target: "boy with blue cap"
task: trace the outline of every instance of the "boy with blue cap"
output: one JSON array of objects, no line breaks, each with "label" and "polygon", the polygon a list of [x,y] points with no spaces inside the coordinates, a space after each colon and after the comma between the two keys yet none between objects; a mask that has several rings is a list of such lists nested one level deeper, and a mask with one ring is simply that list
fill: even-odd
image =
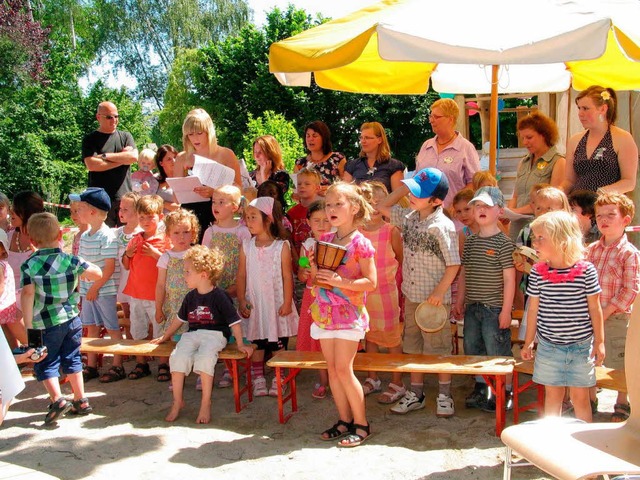
[{"label": "boy with blue cap", "polygon": [[[410,354],[451,354],[451,328],[446,328],[434,333],[423,332],[416,323],[415,314],[418,305],[425,301],[434,306],[444,305],[448,314],[451,302],[451,285],[460,267],[457,232],[453,223],[444,213],[443,202],[449,190],[447,175],[435,168],[426,168],[417,172],[413,178],[402,180],[403,185],[391,193],[377,208],[384,215],[390,218],[392,224],[400,227],[403,241],[403,267],[402,292],[405,297],[405,312],[403,336],[403,352]],[[390,409],[391,413],[404,414],[425,407],[424,374],[411,373],[411,385],[399,402]],[[436,401],[436,416],[449,417],[455,413],[454,404],[451,394],[451,374],[438,374],[439,392]],[[410,208],[402,208],[395,204],[408,193]]]}]

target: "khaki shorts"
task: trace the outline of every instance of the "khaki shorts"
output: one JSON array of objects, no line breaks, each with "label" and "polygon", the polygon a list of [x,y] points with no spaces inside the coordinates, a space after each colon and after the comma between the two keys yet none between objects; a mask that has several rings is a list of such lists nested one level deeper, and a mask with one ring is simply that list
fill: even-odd
[{"label": "khaki shorts", "polygon": [[[443,329],[438,332],[432,333],[427,333],[421,330],[416,323],[415,318],[415,312],[419,304],[405,299],[403,342],[403,352],[409,354],[435,354],[446,355],[451,354],[452,346],[452,332],[448,324]],[[450,305],[444,305],[447,310],[447,318],[449,315],[450,309]]]},{"label": "khaki shorts", "polygon": [[605,356],[604,365],[608,368],[613,368],[619,370],[624,370],[625,345],[628,325],[630,315],[625,313],[612,314],[604,323],[605,335]]}]

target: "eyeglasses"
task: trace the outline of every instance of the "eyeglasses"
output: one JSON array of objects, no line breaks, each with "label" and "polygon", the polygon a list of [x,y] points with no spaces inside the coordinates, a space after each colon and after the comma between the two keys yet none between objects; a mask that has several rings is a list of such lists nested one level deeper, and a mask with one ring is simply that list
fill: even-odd
[{"label": "eyeglasses", "polygon": [[108,120],[113,120],[113,119],[117,120],[119,119],[119,115],[108,115],[100,114]]},{"label": "eyeglasses", "polygon": [[429,114],[429,117],[428,117],[430,121],[437,120],[441,118],[443,118],[447,116],[445,115],[441,115]]},{"label": "eyeglasses", "polygon": [[371,136],[360,136],[359,139],[361,142],[366,140],[367,141],[374,140],[379,137]]}]

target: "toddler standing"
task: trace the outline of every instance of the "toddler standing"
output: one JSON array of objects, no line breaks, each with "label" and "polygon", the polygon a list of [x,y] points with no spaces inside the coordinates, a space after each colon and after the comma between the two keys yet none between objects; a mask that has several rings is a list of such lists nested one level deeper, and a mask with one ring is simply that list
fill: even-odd
[{"label": "toddler standing", "polygon": [[541,261],[532,267],[527,289],[528,301],[528,323],[525,342],[521,354],[524,361],[533,358],[534,339],[539,339],[535,359],[533,381],[545,386],[545,416],[560,416],[566,387],[570,387],[570,394],[576,417],[589,423],[592,419],[589,392],[589,388],[595,385],[595,365],[602,365],[605,355],[603,318],[599,298],[601,292],[595,267],[590,263],[583,260],[582,236],[577,220],[570,213],[558,211],[544,214],[532,222],[532,240]]},{"label": "toddler standing", "polygon": [[311,307],[313,322],[310,336],[319,341],[328,367],[330,386],[339,417],[337,422],[321,434],[321,440],[330,441],[344,437],[337,445],[341,447],[355,447],[360,445],[372,435],[366,415],[363,389],[353,371],[353,362],[360,343],[368,329],[369,317],[365,306],[367,293],[376,288],[377,278],[372,244],[358,230],[360,224],[369,220],[373,208],[363,199],[360,188],[355,185],[338,182],[328,187],[325,197],[325,209],[331,225],[336,231],[324,235],[320,240],[346,247],[347,251],[337,270],[319,269],[312,258],[310,273],[311,278],[332,287],[313,286],[314,302]]},{"label": "toddler standing", "polygon": [[[306,239],[301,245],[300,256],[302,264],[298,270],[298,279],[305,287],[303,292],[296,346],[296,351],[321,351],[320,342],[311,338],[310,329],[313,322],[310,310],[313,299],[311,292],[312,285],[309,273],[309,258],[313,256],[315,249],[316,241],[330,231],[330,224],[325,211],[324,199],[310,204],[307,209],[308,223],[310,227],[312,236]],[[319,371],[319,382],[315,386],[312,394],[313,398],[321,399],[326,398],[329,380],[327,370],[323,369]]]},{"label": "toddler standing", "polygon": [[159,183],[152,171],[155,167],[155,159],[156,153],[150,149],[143,149],[139,154],[137,165],[139,169],[131,175],[131,179],[133,191],[138,193],[141,195],[153,195],[157,193],[159,185]]},{"label": "toddler standing", "polygon": [[[163,199],[156,195],[149,195],[141,198],[137,204],[137,212],[142,232],[135,235],[128,244],[122,258],[124,268],[129,270],[129,277],[123,293],[130,296],[130,311],[131,335],[134,340],[140,340],[147,339],[149,335],[149,325],[152,325],[154,338],[160,336],[160,325],[156,322],[155,297],[158,273],[157,261],[165,250],[170,247],[170,242],[158,229],[163,216]],[[145,356],[136,356],[136,367],[129,373],[128,378],[134,380],[150,375],[150,369]]]},{"label": "toddler standing", "polygon": [[[155,297],[155,320],[160,326],[160,332],[164,333],[171,324],[186,295],[190,289],[184,277],[184,257],[191,245],[197,242],[199,227],[197,217],[190,211],[181,208],[168,214],[165,218],[166,233],[173,247],[163,253],[157,261],[158,273]],[[168,358],[159,358],[157,382],[165,382],[171,380],[170,368],[167,362]],[[188,324],[183,324],[173,334],[180,335],[188,330]]]},{"label": "toddler standing", "polygon": [[[368,181],[360,185],[365,197],[374,210],[369,221],[359,228],[360,233],[370,241],[375,251],[374,259],[377,273],[377,287],[367,295],[366,306],[370,322],[370,329],[365,335],[366,352],[378,352],[380,346],[388,349],[389,353],[402,353],[402,326],[400,322],[400,305],[396,278],[399,266],[403,259],[403,248],[400,230],[386,222],[381,213],[375,209],[388,195],[387,189],[383,183],[376,181]],[[403,397],[406,392],[400,372],[394,372],[387,391],[378,396],[378,403],[391,404]],[[381,391],[381,382],[376,372],[370,371],[363,384],[364,396]]]},{"label": "toddler standing", "polygon": [[[267,391],[264,373],[264,356],[267,349],[274,352],[287,348],[289,337],[296,335],[298,328],[298,315],[293,303],[293,280],[290,245],[284,238],[284,230],[282,226],[282,209],[278,202],[269,197],[258,197],[250,203],[245,212],[245,219],[247,226],[253,237],[244,241],[241,248],[237,282],[237,291],[240,314],[247,319],[246,338],[258,346],[252,357],[253,395],[258,396],[278,396],[277,378],[272,381],[271,388]],[[238,344],[243,343],[238,338]]]}]

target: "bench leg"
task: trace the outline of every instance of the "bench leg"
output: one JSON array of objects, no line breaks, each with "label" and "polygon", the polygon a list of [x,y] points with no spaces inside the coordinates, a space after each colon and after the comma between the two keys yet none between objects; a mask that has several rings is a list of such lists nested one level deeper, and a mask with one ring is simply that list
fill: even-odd
[{"label": "bench leg", "polygon": [[[231,372],[233,383],[233,388],[236,414],[238,413],[250,403],[253,399],[250,360],[249,358],[240,360],[234,359],[224,359],[225,367]],[[241,400],[244,393],[247,393],[248,401],[247,403],[243,404]],[[240,386],[240,380],[241,376],[245,376],[246,380],[244,386]],[[239,366],[238,362],[242,363]]]},{"label": "bench leg", "polygon": [[[519,374],[514,371],[513,382],[513,408],[514,424],[519,424],[519,417],[520,413],[531,410],[537,410],[538,416],[541,417],[544,410],[544,387],[533,382],[533,380],[529,380],[522,385],[519,384]],[[537,401],[521,406],[520,405],[519,398],[520,394],[532,388],[537,388]]]},{"label": "bench leg", "polygon": [[501,433],[504,428],[506,421],[506,412],[505,387],[506,375],[495,375],[491,376],[487,375],[482,375],[482,376],[494,395],[496,399],[496,436],[500,437]]},{"label": "bench leg", "polygon": [[[277,383],[278,395],[278,408],[279,422],[282,424],[286,423],[291,416],[298,410],[297,401],[297,392],[296,377],[300,371],[300,369],[289,368],[289,373],[286,377],[282,375],[283,371],[283,367],[275,367],[275,375]],[[284,404],[289,401],[291,401],[291,412],[285,416],[284,409]],[[283,385],[288,385],[289,387],[287,395],[283,395]]]}]

